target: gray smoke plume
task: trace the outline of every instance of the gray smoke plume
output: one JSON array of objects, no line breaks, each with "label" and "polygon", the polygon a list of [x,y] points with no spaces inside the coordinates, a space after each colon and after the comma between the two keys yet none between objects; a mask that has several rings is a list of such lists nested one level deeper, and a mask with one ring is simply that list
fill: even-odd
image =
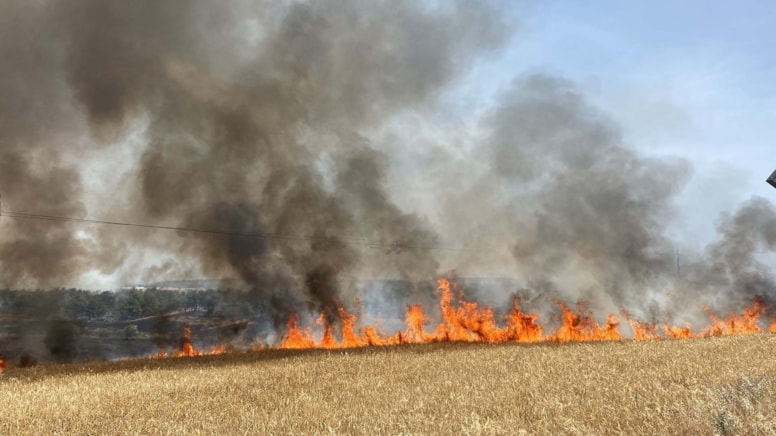
[{"label": "gray smoke plume", "polygon": [[[676,158],[649,158],[623,144],[614,123],[588,104],[571,83],[541,73],[519,78],[479,123],[472,147],[446,156],[430,148],[429,169],[418,186],[434,190],[430,202],[408,207],[398,199],[409,197],[391,184],[404,165],[390,139],[415,143],[412,132],[380,136],[404,115],[437,113],[442,97],[473,64],[504,46],[514,31],[489,2],[344,1],[128,1],[0,0],[0,185],[4,208],[46,215],[98,218],[217,230],[229,235],[80,226],[54,221],[0,218],[0,286],[60,286],[91,270],[129,278],[200,274],[209,277],[240,277],[245,285],[215,304],[231,338],[248,328],[239,321],[260,312],[278,329],[292,312],[308,309],[336,320],[336,307],[354,304],[356,279],[367,277],[424,281],[454,266],[473,276],[496,265],[520,277],[528,289],[557,293],[565,300],[588,300],[594,310],[642,309],[642,315],[667,291],[677,290],[680,301],[691,302],[701,292],[718,293],[719,307],[759,295],[774,297],[773,279],[758,255],[776,249],[773,207],[765,200],[754,200],[720,223],[721,240],[707,252],[686,260],[685,276],[678,282],[674,270],[674,243],[665,236],[677,195],[692,172],[688,163]],[[79,329],[69,328],[67,335],[52,329],[50,348],[68,360],[74,355],[55,342],[77,343]],[[178,325],[160,325],[155,329],[164,340],[180,334]],[[431,249],[441,244],[465,249],[447,252]],[[167,255],[153,266],[143,260],[147,256]]]},{"label": "gray smoke plume", "polygon": [[[596,312],[616,312],[621,308],[641,307],[651,301],[653,294],[666,292],[674,269],[673,244],[664,236],[673,212],[672,200],[689,177],[690,165],[679,159],[645,157],[623,143],[613,123],[589,104],[570,82],[540,73],[517,78],[481,122],[482,137],[474,152],[485,162],[479,167],[462,166],[464,173],[448,176],[446,183],[456,186],[453,178],[471,180],[464,188],[448,195],[444,218],[450,223],[444,234],[458,234],[465,246],[472,248],[461,268],[464,276],[468,265],[480,268],[500,263],[518,274],[526,288],[550,297],[568,301],[587,300]],[[523,295],[530,300],[538,295]],[[509,305],[506,294],[503,303]]]},{"label": "gray smoke plume", "polygon": [[477,247],[473,254],[464,254],[461,268],[504,262],[496,247],[511,246],[510,268],[517,271],[530,291],[524,298],[542,296],[570,301],[587,300],[595,311],[617,313],[622,307],[643,317],[670,321],[678,310],[685,320],[708,321],[701,304],[716,312],[739,311],[756,297],[770,300],[776,295],[767,266],[757,260],[761,254],[774,251],[773,207],[764,199],[754,199],[719,224],[720,241],[710,246],[707,253],[683,255],[682,277],[676,275],[675,243],[665,236],[675,210],[674,200],[692,173],[690,163],[677,158],[645,156],[624,144],[613,122],[587,103],[570,82],[540,73],[518,78],[483,121],[484,138],[476,151],[490,160],[483,172],[462,164],[465,172],[446,178],[443,184],[461,186],[454,179],[473,179],[461,192],[450,194],[445,207],[446,234],[457,232],[468,247]]},{"label": "gray smoke plume", "polygon": [[[390,160],[363,135],[390,122],[396,114],[425,105],[482,54],[500,48],[511,32],[489,6],[464,2],[445,3],[332,1],[279,4],[259,1],[216,3],[207,1],[69,2],[52,1],[41,4],[8,1],[4,7],[3,70],[11,80],[3,80],[2,169],[0,181],[8,205],[36,213],[80,217],[86,214],[76,153],[121,147],[128,135],[142,136],[137,162],[121,175],[125,180],[98,209],[128,221],[160,223],[228,232],[277,235],[270,238],[94,229],[81,241],[73,225],[17,221],[3,223],[8,242],[2,244],[3,282],[15,285],[25,278],[33,285],[58,284],[90,269],[115,270],[123,254],[142,247],[179,252],[182,262],[194,258],[205,276],[239,275],[250,289],[245,298],[271,300],[279,312],[305,304],[333,316],[336,305],[352,303],[340,294],[347,291],[359,267],[407,278],[434,277],[438,266],[428,248],[407,249],[407,255],[374,262],[372,243],[428,246],[438,240],[426,221],[393,205],[383,178]],[[58,141],[83,134],[86,126],[92,137],[79,148]]]},{"label": "gray smoke plume", "polygon": [[602,294],[612,299],[613,307],[624,307],[633,301],[643,300],[648,289],[661,284],[660,279],[673,271],[673,247],[664,235],[672,210],[671,200],[689,176],[689,165],[684,161],[668,159],[649,159],[624,146],[612,124],[587,104],[568,82],[548,76],[534,75],[518,81],[488,122],[492,133],[489,142],[495,176],[498,183],[507,185],[522,207],[514,213],[512,220],[520,228],[512,251],[521,274],[532,288],[548,288],[587,298]]},{"label": "gray smoke plume", "polygon": [[[67,96],[61,65],[62,48],[49,44],[46,37],[51,35],[45,20],[45,7],[35,2],[5,2],[0,15],[0,96],[0,182],[4,205],[12,204],[44,214],[56,215],[81,216],[86,212],[81,200],[81,186],[77,169],[62,161],[58,143],[72,139],[75,135],[68,131],[68,125],[78,125],[78,118],[68,109]],[[84,267],[84,250],[75,238],[71,228],[59,223],[3,220],[0,254],[4,284],[28,283],[47,285],[55,285],[54,279],[70,278]]]},{"label": "gray smoke plume", "polygon": [[763,198],[753,197],[732,214],[725,214],[718,224],[719,240],[708,247],[703,257],[688,265],[685,287],[687,294],[696,301],[700,299],[713,308],[726,310],[750,304],[756,297],[771,305],[776,299],[776,283],[772,269],[761,257],[776,252],[776,211],[772,203]]}]

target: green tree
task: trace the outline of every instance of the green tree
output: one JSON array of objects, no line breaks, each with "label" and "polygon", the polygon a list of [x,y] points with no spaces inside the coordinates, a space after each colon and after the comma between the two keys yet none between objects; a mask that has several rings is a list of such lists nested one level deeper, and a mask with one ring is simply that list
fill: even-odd
[{"label": "green tree", "polygon": [[140,336],[140,333],[137,325],[133,324],[129,325],[125,328],[125,340],[130,340],[136,338]]}]

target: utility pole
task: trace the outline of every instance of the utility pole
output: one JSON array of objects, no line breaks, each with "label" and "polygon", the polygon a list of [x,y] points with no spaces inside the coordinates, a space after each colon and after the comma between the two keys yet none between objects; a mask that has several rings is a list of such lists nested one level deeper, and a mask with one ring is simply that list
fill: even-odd
[{"label": "utility pole", "polygon": [[680,261],[679,248],[675,246],[675,252],[676,272],[676,279],[679,280],[681,275],[680,265]]},{"label": "utility pole", "polygon": [[776,188],[776,171],[774,171],[766,181],[775,188]]}]

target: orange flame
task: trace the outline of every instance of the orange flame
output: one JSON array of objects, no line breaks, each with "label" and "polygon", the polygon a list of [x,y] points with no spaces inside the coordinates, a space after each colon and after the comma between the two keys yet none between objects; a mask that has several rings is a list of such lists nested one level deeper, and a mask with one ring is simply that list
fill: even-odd
[{"label": "orange flame", "polygon": [[663,330],[664,334],[669,338],[674,339],[688,339],[696,337],[691,331],[691,327],[689,323],[683,328],[672,326],[664,325]]},{"label": "orange flame", "polygon": [[405,319],[406,321],[407,329],[403,335],[399,335],[399,342],[404,343],[420,343],[427,342],[426,334],[423,331],[423,325],[426,324],[426,317],[420,305],[413,305],[408,307]]},{"label": "orange flame", "polygon": [[622,340],[622,337],[618,330],[620,324],[620,320],[613,314],[609,314],[607,318],[607,322],[602,333],[601,340],[616,341]]},{"label": "orange flame", "polygon": [[182,357],[199,356],[203,354],[202,352],[194,348],[191,342],[191,327],[187,325],[184,328],[184,335],[180,352],[175,355],[177,357]]},{"label": "orange flame", "polygon": [[390,336],[380,333],[376,327],[368,326],[356,332],[357,317],[342,308],[338,309],[342,338],[341,342],[336,342],[333,325],[322,314],[314,323],[323,329],[323,338],[316,343],[310,328],[304,330],[299,327],[297,315],[292,316],[288,323],[288,331],[278,348],[340,348],[438,342],[476,342],[487,343],[557,341],[561,342],[623,340],[618,330],[621,321],[614,315],[609,315],[603,327],[596,323],[590,315],[572,311],[559,302],[563,315],[563,325],[552,336],[543,336],[543,328],[538,322],[538,315],[524,313],[515,300],[511,311],[505,317],[505,327],[498,327],[493,309],[463,300],[463,294],[454,304],[453,291],[456,284],[447,279],[438,279],[438,291],[442,320],[431,333],[423,329],[429,320],[420,305],[408,306],[405,316],[406,330]]},{"label": "orange flame", "polygon": [[453,308],[452,299],[451,283],[446,279],[438,279],[438,293],[441,293],[440,304],[442,311],[443,322],[437,328],[433,335],[434,341],[479,342],[503,342],[503,332],[496,327],[492,310],[488,308],[480,308],[477,304],[464,301],[459,298],[459,308]]},{"label": "orange flame", "polygon": [[208,355],[213,355],[230,354],[235,352],[235,349],[233,345],[226,345],[222,343],[217,347],[213,347],[212,351],[205,353]]},{"label": "orange flame", "polygon": [[661,338],[657,331],[657,323],[650,323],[634,320],[629,313],[625,311],[620,311],[630,326],[634,334],[633,339],[635,341],[656,340]]},{"label": "orange flame", "polygon": [[[427,343],[435,342],[524,343],[547,341],[567,342],[604,341],[622,341],[623,337],[619,330],[621,320],[613,314],[608,315],[604,325],[597,323],[585,305],[580,303],[574,311],[563,302],[555,301],[561,315],[561,326],[550,334],[545,334],[537,314],[524,313],[515,299],[510,311],[503,319],[503,327],[499,326],[492,309],[464,299],[463,293],[454,301],[455,282],[444,278],[438,280],[437,292],[441,311],[441,321],[434,328],[426,329],[429,320],[420,304],[407,306],[404,322],[407,328],[392,335],[385,334],[379,325],[358,328],[358,317],[342,307],[337,308],[336,316],[326,316],[324,312],[308,328],[301,328],[297,314],[291,315],[287,323],[287,331],[278,348],[283,349],[328,349]],[[665,324],[659,329],[657,323],[648,323],[633,319],[626,311],[621,312],[633,331],[633,340],[686,339],[713,336],[735,335],[760,332],[759,319],[766,310],[763,301],[756,300],[742,314],[730,316],[723,321],[706,310],[711,320],[711,325],[699,333],[693,333],[689,324],[682,328]],[[222,344],[208,353],[197,350],[191,343],[191,327],[185,326],[181,351],[170,356],[176,357],[231,353],[235,351],[233,347]],[[252,349],[262,349],[267,347],[259,340]],[[776,318],[768,330],[776,334]],[[335,330],[334,320],[339,322],[339,336]]]},{"label": "orange flame", "polygon": [[581,306],[575,312],[570,309],[563,302],[557,302],[562,314],[562,318],[563,324],[553,336],[552,340],[560,342],[600,341],[621,340],[622,337],[618,330],[620,322],[618,318],[612,314],[608,315],[607,322],[603,329]]},{"label": "orange flame", "polygon": [[765,312],[765,305],[761,300],[755,299],[750,307],[746,308],[742,315],[732,315],[724,320],[721,320],[712,314],[709,315],[712,321],[712,325],[701,332],[701,336],[705,337],[714,336],[725,336],[743,334],[757,333],[761,332],[758,322],[760,317]]},{"label": "orange flame", "polygon": [[[405,316],[406,330],[391,337],[381,333],[373,325],[356,331],[357,317],[342,308],[338,309],[342,338],[340,343],[335,339],[334,328],[322,314],[315,323],[323,328],[323,337],[318,343],[314,340],[310,329],[300,330],[296,316],[291,317],[288,332],[279,348],[337,348],[371,346],[381,346],[410,343],[424,343],[448,341],[457,342],[479,342],[490,343],[555,341],[560,342],[605,341],[621,341],[623,337],[619,330],[621,321],[615,314],[609,314],[603,326],[597,323],[583,305],[572,311],[564,302],[556,302],[561,312],[562,325],[552,334],[544,335],[543,328],[538,322],[538,315],[523,313],[516,301],[506,319],[504,328],[498,326],[492,309],[463,299],[463,294],[454,304],[453,291],[456,285],[448,279],[438,279],[438,291],[442,320],[431,333],[423,329],[429,321],[420,305],[408,306]],[[663,337],[659,332],[657,323],[651,324],[635,320],[626,312],[622,312],[634,334],[633,339],[637,341],[666,338],[679,339],[760,332],[758,321],[764,310],[763,302],[757,301],[741,315],[733,315],[722,321],[710,314],[713,325],[697,335],[693,333],[689,324],[684,327],[662,325]],[[776,332],[776,319],[770,329]]]},{"label": "orange flame", "polygon": [[534,342],[538,342],[542,340],[542,334],[543,330],[541,325],[537,325],[538,315],[532,314],[526,314],[522,312],[516,300],[515,299],[511,312],[507,315],[506,336],[509,340],[526,343]]},{"label": "orange flame", "polygon": [[310,329],[303,330],[299,328],[298,319],[298,315],[292,314],[287,323],[288,332],[279,347],[281,349],[299,349],[316,348],[316,344],[310,332]]},{"label": "orange flame", "polygon": [[357,320],[357,316],[347,312],[344,308],[340,307],[338,313],[342,330],[342,347],[348,348],[368,346],[368,340],[357,335],[355,331],[355,324]]}]

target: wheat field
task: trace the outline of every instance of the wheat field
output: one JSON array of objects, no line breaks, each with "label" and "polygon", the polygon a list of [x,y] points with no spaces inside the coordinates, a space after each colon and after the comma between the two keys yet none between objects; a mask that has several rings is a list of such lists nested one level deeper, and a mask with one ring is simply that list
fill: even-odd
[{"label": "wheat field", "polygon": [[776,434],[776,335],[757,335],[674,341],[515,345],[440,344],[332,351],[265,351],[246,354],[43,366],[8,370],[0,376],[0,434],[503,434]]}]

